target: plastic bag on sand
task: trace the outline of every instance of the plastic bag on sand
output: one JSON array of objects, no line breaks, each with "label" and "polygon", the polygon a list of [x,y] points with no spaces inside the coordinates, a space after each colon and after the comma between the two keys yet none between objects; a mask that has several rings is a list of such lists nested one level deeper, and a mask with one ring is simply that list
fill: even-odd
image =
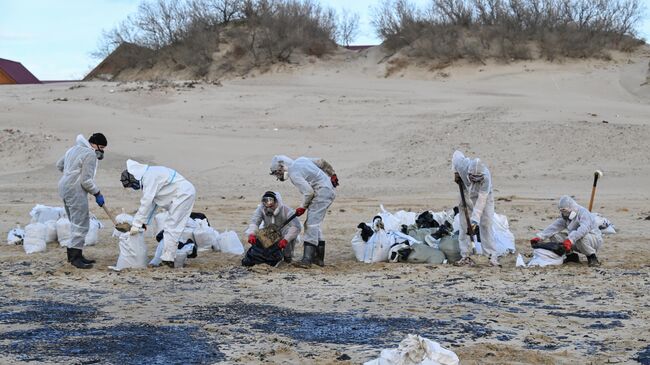
[{"label": "plastic bag on sand", "polygon": [[12,245],[19,245],[23,244],[23,242],[25,235],[25,230],[21,229],[19,225],[16,225],[18,226],[9,231],[7,238],[7,244]]},{"label": "plastic bag on sand", "polygon": [[533,258],[529,261],[527,265],[528,267],[537,266],[541,267],[555,265],[562,265],[564,261],[565,256],[560,256],[549,250],[543,249],[533,249]]},{"label": "plastic bag on sand", "polygon": [[[194,248],[195,244],[191,243],[192,244],[186,244],[181,248],[176,250],[176,255],[174,263],[174,268],[180,268],[184,266],[185,262],[188,257],[192,252]],[[153,258],[148,264],[154,266],[159,266],[162,262],[161,257],[163,252],[164,246],[164,242],[162,239],[158,244],[156,251]]]},{"label": "plastic bag on sand", "polygon": [[388,257],[390,248],[395,241],[387,234],[385,230],[379,230],[372,235],[365,246],[365,250],[363,260],[363,262],[367,263],[384,262],[388,261]]},{"label": "plastic bag on sand", "polygon": [[217,251],[233,254],[240,255],[244,253],[244,248],[235,231],[228,231],[219,235],[219,237],[217,245],[212,247]]},{"label": "plastic bag on sand", "polygon": [[25,237],[23,242],[24,250],[28,254],[45,251],[46,247],[46,234],[47,228],[45,224],[41,223],[31,223],[25,227]]},{"label": "plastic bag on sand", "polygon": [[44,223],[46,226],[46,243],[50,243],[57,242],[58,238],[57,233],[56,221],[52,220],[51,220]]},{"label": "plastic bag on sand", "polygon": [[119,247],[120,251],[116,265],[110,268],[118,271],[127,268],[145,268],[147,264],[147,247],[144,241],[144,234],[142,233],[132,235],[128,233],[122,233],[119,238]]},{"label": "plastic bag on sand", "polygon": [[361,232],[362,230],[358,228],[357,231],[351,241],[351,246],[356,258],[358,261],[363,262],[364,260],[366,242],[364,242],[361,236]]},{"label": "plastic bag on sand", "polygon": [[93,215],[90,219],[89,230],[85,238],[84,246],[91,246],[97,244],[99,236],[99,229],[103,228],[103,224],[95,217]]},{"label": "plastic bag on sand", "polygon": [[[495,213],[494,216],[492,229],[497,253],[500,256],[510,253],[515,253],[515,237],[509,229],[509,224],[506,216]],[[455,216],[453,226],[454,232],[460,230],[460,225],[459,220],[461,215],[459,214]],[[479,241],[479,244],[475,247],[478,254],[482,254],[482,248]]]},{"label": "plastic bag on sand", "polygon": [[58,207],[52,207],[38,204],[30,211],[31,223],[45,223],[49,221],[56,221],[61,217],[65,216],[65,212],[64,208]]},{"label": "plastic bag on sand", "polygon": [[602,234],[616,234],[615,226],[606,218],[599,213],[592,213],[596,222],[597,225],[601,231]]},{"label": "plastic bag on sand", "polygon": [[67,217],[61,217],[56,223],[57,239],[60,245],[64,247],[68,247],[71,243],[71,223]]},{"label": "plastic bag on sand", "polygon": [[207,220],[201,220],[196,220],[198,227],[194,231],[194,240],[197,246],[199,252],[212,250],[212,247],[217,244],[219,237],[218,232],[208,225]]},{"label": "plastic bag on sand", "polygon": [[444,348],[438,343],[417,335],[409,334],[399,345],[397,349],[386,349],[382,350],[379,358],[365,363],[363,365],[458,365],[460,361],[457,355],[453,352]]}]

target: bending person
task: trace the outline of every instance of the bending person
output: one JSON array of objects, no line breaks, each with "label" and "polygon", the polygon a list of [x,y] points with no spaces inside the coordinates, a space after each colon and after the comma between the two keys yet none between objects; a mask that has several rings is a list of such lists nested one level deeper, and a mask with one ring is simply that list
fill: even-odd
[{"label": "bending person", "polygon": [[303,196],[302,202],[296,210],[296,215],[300,216],[308,211],[305,223],[304,250],[302,261],[296,263],[296,266],[307,268],[311,267],[312,262],[324,267],[325,241],[321,228],[322,223],[328,210],[336,196],[334,188],[338,185],[338,178],[332,166],[324,160],[301,157],[295,160],[283,155],[275,155],[272,160],[270,169],[272,175],[276,176],[280,181],[284,181],[288,178]]},{"label": "bending person", "polygon": [[164,232],[163,237],[164,248],[161,258],[163,264],[173,268],[179,240],[187,221],[191,214],[195,199],[196,191],[193,185],[175,170],[161,166],[150,166],[131,160],[127,160],[127,169],[122,172],[121,181],[125,188],[130,187],[136,190],[142,189],[143,193],[139,208],[134,217],[130,234],[140,233],[150,222],[158,207],[166,209],[168,214],[161,228]]},{"label": "bending person", "polygon": [[[461,184],[466,193],[465,198],[472,231],[476,234],[480,234],[481,240],[481,246],[484,253],[490,257],[490,265],[495,266],[500,266],[498,259],[493,231],[494,207],[493,189],[490,171],[484,163],[478,158],[472,159],[465,157],[461,151],[455,151],[452,157],[452,170],[455,175],[455,181]],[[475,262],[471,259],[470,244],[471,237],[467,233],[467,220],[465,216],[465,209],[462,209],[462,202],[459,197],[460,219],[459,242],[462,259],[456,265],[474,266]]]}]

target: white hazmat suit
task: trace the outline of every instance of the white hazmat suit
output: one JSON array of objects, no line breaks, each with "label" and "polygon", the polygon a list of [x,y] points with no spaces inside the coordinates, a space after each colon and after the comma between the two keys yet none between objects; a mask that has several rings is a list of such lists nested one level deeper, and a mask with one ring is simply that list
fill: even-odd
[{"label": "white hazmat suit", "polygon": [[[262,223],[264,223],[264,228],[273,225],[278,227],[286,222],[287,219],[295,213],[293,209],[283,204],[281,196],[279,192],[274,192],[276,199],[276,207],[271,212],[263,204],[259,204],[251,217],[249,226],[245,233],[247,235],[256,234]],[[290,259],[292,258],[296,239],[302,229],[298,218],[294,218],[280,230],[283,237],[289,243],[283,251],[284,257]]]},{"label": "white hazmat suit", "polygon": [[[455,151],[452,157],[452,171],[457,172],[462,180],[465,190],[465,197],[467,205],[467,209],[470,215],[470,222],[474,222],[478,223],[481,240],[481,244],[483,252],[490,257],[493,264],[498,264],[496,254],[496,247],[492,228],[494,216],[494,201],[492,189],[492,182],[490,172],[485,164],[477,158],[473,159],[465,157],[463,153],[459,151]],[[471,237],[467,235],[467,222],[462,204],[459,196],[460,219],[459,242],[462,258],[471,256],[470,247],[470,243]],[[470,175],[478,176],[482,175],[481,181],[475,182],[471,181]]]},{"label": "white hazmat suit", "polygon": [[[545,229],[536,235],[542,240],[552,238],[561,243],[568,238],[572,244],[572,249],[577,251],[587,256],[595,255],[600,248],[603,242],[602,235],[594,216],[585,208],[581,206],[570,197],[565,195],[560,198],[558,208],[565,211],[576,212],[573,218],[562,216],[558,218]],[[565,229],[568,233],[562,233]]]},{"label": "white hazmat suit", "polygon": [[[305,230],[304,241],[316,245],[325,240],[322,231],[321,226],[328,209],[334,201],[336,194],[330,178],[323,169],[331,169],[331,166],[320,159],[314,159],[305,157],[301,157],[295,160],[295,161],[284,155],[277,155],[273,157],[271,165],[271,171],[275,171],[279,169],[281,164],[287,167],[288,177],[295,187],[299,190],[303,197],[300,207],[307,209],[307,217],[305,223]],[[323,168],[319,167],[319,164],[323,166]]]},{"label": "white hazmat suit", "polygon": [[191,213],[195,199],[196,191],[193,185],[175,170],[161,166],[150,166],[131,160],[127,160],[127,171],[140,181],[143,194],[139,208],[133,219],[133,227],[141,227],[145,224],[149,224],[158,207],[166,209],[168,214],[161,228],[164,232],[163,238],[164,246],[163,253],[161,257],[162,261],[174,262],[179,240],[188,219]]},{"label": "white hazmat suit", "polygon": [[65,210],[71,224],[71,242],[69,247],[81,250],[84,245],[86,236],[89,230],[89,210],[87,194],[96,195],[100,190],[94,182],[97,165],[97,159],[95,151],[84,136],[78,135],[76,139],[76,144],[66,152],[64,156],[59,159],[57,163],[57,167],[63,174],[58,184],[59,195],[63,199]]}]

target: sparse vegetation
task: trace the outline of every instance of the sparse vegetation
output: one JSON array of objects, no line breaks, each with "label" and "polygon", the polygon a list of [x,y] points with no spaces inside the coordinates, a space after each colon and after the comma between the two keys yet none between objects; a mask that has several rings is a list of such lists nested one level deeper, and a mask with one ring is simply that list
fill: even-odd
[{"label": "sparse vegetation", "polygon": [[[137,65],[141,66],[164,62],[172,68],[179,71],[189,69],[195,77],[205,77],[213,67],[217,67],[219,72],[229,72],[234,70],[234,63],[240,63],[244,69],[265,66],[278,62],[290,62],[296,51],[320,57],[332,51],[338,39],[341,43],[349,44],[357,34],[359,16],[354,14],[344,14],[339,21],[333,9],[323,7],[315,0],[150,0],[141,2],[137,12],[126,19],[117,27],[104,33],[98,51],[94,54],[98,58],[104,58],[121,44],[127,43],[153,50],[148,60],[138,60]],[[214,65],[213,54],[222,50],[227,58],[219,65]]]},{"label": "sparse vegetation", "polygon": [[374,10],[373,21],[376,31],[388,49],[394,51],[400,50],[410,56],[434,59],[443,64],[458,59],[467,59],[473,62],[482,62],[487,58],[495,58],[505,61],[528,59],[538,57],[550,60],[561,58],[608,58],[607,50],[631,51],[643,42],[635,39],[635,28],[643,13],[640,0],[431,0],[427,8],[419,8],[406,0],[385,0]]}]

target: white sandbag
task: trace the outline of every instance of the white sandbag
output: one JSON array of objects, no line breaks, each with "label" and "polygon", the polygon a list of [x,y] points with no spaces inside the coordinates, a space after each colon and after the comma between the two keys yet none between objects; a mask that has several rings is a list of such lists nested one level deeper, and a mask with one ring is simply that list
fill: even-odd
[{"label": "white sandbag", "polygon": [[65,210],[61,207],[54,207],[38,204],[30,211],[31,223],[45,223],[49,221],[56,221],[65,215]]},{"label": "white sandbag", "polygon": [[388,259],[390,248],[395,241],[387,234],[385,230],[379,230],[372,235],[369,239],[366,245],[364,255],[363,262],[367,263],[384,262],[388,261]]},{"label": "white sandbag", "polygon": [[409,212],[402,210],[400,210],[394,214],[394,216],[398,221],[400,225],[407,225],[407,226],[415,224],[416,219],[417,217],[417,213],[413,212]]},{"label": "white sandbag", "polygon": [[12,245],[19,245],[23,244],[23,242],[25,235],[25,230],[21,229],[19,225],[17,225],[17,226],[9,231],[7,238],[7,244]]},{"label": "white sandbag", "polygon": [[[177,268],[183,267],[187,258],[187,256],[191,254],[195,245],[193,244],[185,244],[181,249],[177,249],[174,263],[174,267]],[[164,241],[161,240],[158,245],[155,253],[152,259],[148,264],[154,266],[159,266],[162,262],[161,257],[163,252],[164,246]]]},{"label": "white sandbag", "polygon": [[[118,224],[127,223],[131,226],[133,221],[133,216],[125,213],[120,213],[122,214],[118,214],[115,218],[115,223]],[[114,228],[113,230],[112,237],[118,237],[118,238],[125,232],[121,232]]]},{"label": "white sandbag", "polygon": [[46,247],[46,238],[47,228],[45,224],[41,223],[31,223],[25,227],[25,237],[23,243],[24,250],[28,254],[45,251]]},{"label": "white sandbag", "polygon": [[[494,215],[492,228],[493,236],[495,240],[496,252],[500,256],[515,252],[515,237],[509,229],[509,224],[506,216],[495,213]],[[460,213],[454,217],[453,227],[453,231],[456,232],[460,229]],[[479,242],[475,246],[477,254],[482,254],[482,247]]]},{"label": "white sandbag", "polygon": [[212,247],[217,244],[218,238],[218,232],[208,225],[207,220],[197,220],[198,227],[194,231],[194,241],[197,245],[198,252],[208,251],[212,250]]},{"label": "white sandbag", "polygon": [[362,240],[361,234],[362,230],[358,227],[357,231],[353,237],[351,241],[351,243],[352,249],[355,255],[355,257],[358,261],[362,262],[364,261],[366,246],[366,242]]},{"label": "white sandbag", "polygon": [[46,226],[46,243],[51,243],[56,242],[58,241],[57,230],[56,221],[52,220],[51,220],[44,223]]},{"label": "white sandbag", "polygon": [[385,210],[383,205],[380,205],[380,210],[382,211],[376,215],[379,215],[382,219],[382,221],[384,225],[384,229],[387,231],[396,230],[394,231],[399,231],[401,227],[401,224],[399,220],[391,213]]},{"label": "white sandbag", "polygon": [[526,267],[526,264],[521,254],[518,254],[516,260],[516,267]]},{"label": "white sandbag", "polygon": [[227,231],[219,235],[218,251],[233,254],[240,255],[244,253],[244,247],[235,231]]},{"label": "white sandbag", "polygon": [[492,229],[496,247],[496,251],[499,256],[515,252],[515,237],[509,229],[509,225],[507,217],[503,215],[495,213],[494,216]]},{"label": "white sandbag", "polygon": [[444,348],[438,343],[417,335],[409,334],[399,345],[397,349],[386,349],[382,350],[379,358],[365,363],[363,365],[457,365],[461,362],[458,357],[454,352]]},{"label": "white sandbag", "polygon": [[437,212],[429,211],[432,215],[433,219],[437,221],[439,225],[443,225],[448,222],[448,223],[453,225],[454,219],[454,213],[453,208],[452,210],[446,211]]},{"label": "white sandbag", "polygon": [[99,229],[103,228],[103,224],[95,217],[91,216],[89,223],[89,230],[85,238],[84,246],[91,246],[97,244],[99,239]]},{"label": "white sandbag", "polygon": [[67,217],[61,217],[56,223],[57,239],[60,245],[64,247],[69,247],[71,243],[71,223]]},{"label": "white sandbag", "polygon": [[553,252],[549,250],[543,249],[533,249],[533,258],[528,262],[527,266],[529,267],[538,266],[542,267],[547,266],[558,265],[562,265],[564,261],[565,255],[560,256]]},{"label": "white sandbag", "polygon": [[127,232],[128,233],[122,233],[119,238],[119,247],[120,251],[116,265],[112,268],[116,270],[120,270],[128,268],[145,268],[147,264],[147,247],[144,241],[144,234],[140,233],[133,235]]},{"label": "white sandbag", "polygon": [[616,234],[616,230],[614,225],[606,218],[599,213],[592,213],[596,222],[596,223],[602,234]]}]

